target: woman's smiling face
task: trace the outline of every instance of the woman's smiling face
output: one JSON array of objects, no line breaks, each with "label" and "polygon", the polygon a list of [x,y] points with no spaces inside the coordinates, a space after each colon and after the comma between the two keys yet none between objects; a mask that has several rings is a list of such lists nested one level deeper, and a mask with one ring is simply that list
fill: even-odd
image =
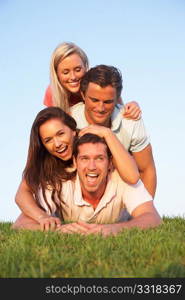
[{"label": "woman's smiling face", "polygon": [[78,54],[74,53],[65,58],[58,64],[57,71],[58,78],[62,86],[67,90],[72,93],[77,93],[80,89],[80,81],[86,72],[84,64],[82,60]]},{"label": "woman's smiling face", "polygon": [[74,136],[76,135],[76,132],[71,129],[63,123],[60,119],[56,118],[55,119],[51,119],[42,124],[39,129],[39,134],[42,142],[44,146],[48,151],[51,155],[55,156],[65,161],[69,160],[72,157],[73,145]]}]

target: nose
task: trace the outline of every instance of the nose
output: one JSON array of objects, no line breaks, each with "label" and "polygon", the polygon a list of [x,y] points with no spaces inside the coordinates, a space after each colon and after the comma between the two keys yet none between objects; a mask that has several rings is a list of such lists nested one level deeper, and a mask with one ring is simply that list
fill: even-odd
[{"label": "nose", "polygon": [[87,166],[89,170],[95,170],[96,168],[96,163],[94,159],[90,159],[88,162],[88,166]]},{"label": "nose", "polygon": [[101,102],[99,102],[98,110],[101,112],[105,111],[105,106],[104,102],[99,101]]},{"label": "nose", "polygon": [[56,148],[59,148],[60,147],[62,143],[58,137],[55,137],[54,140],[54,144]]},{"label": "nose", "polygon": [[75,72],[73,71],[71,71],[70,74],[70,78],[71,80],[75,80],[76,78]]}]

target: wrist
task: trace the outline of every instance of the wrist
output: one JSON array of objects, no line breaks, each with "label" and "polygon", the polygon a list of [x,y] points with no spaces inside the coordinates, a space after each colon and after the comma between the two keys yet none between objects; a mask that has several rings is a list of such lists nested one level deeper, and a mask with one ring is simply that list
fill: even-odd
[{"label": "wrist", "polygon": [[38,216],[37,215],[37,220],[38,222],[42,219],[49,217],[47,214],[42,214]]},{"label": "wrist", "polygon": [[104,132],[104,137],[103,135],[104,139],[108,139],[114,135],[114,134],[110,128],[106,128]]}]

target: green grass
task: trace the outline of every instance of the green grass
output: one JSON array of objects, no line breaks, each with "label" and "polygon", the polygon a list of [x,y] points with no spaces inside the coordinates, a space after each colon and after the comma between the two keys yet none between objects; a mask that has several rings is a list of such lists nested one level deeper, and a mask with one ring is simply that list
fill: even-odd
[{"label": "green grass", "polygon": [[63,235],[55,232],[39,232],[23,230],[17,231],[11,229],[11,223],[0,223],[0,278],[87,278],[91,277],[98,278],[114,278],[118,277],[125,278],[143,278],[159,278],[166,277],[170,278],[185,277],[185,218],[175,217],[173,218],[163,217],[164,223],[156,229],[141,230],[134,228],[130,230],[126,230],[115,237],[112,236],[105,238],[98,236]]}]

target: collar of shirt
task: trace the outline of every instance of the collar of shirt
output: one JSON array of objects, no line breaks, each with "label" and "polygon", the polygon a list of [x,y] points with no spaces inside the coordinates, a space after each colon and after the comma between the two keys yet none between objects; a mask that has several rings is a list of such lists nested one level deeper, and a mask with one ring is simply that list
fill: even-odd
[{"label": "collar of shirt", "polygon": [[[119,104],[116,104],[113,112],[111,116],[111,128],[113,132],[114,132],[118,130],[123,120],[123,112],[124,106]],[[81,102],[71,107],[71,110],[72,114],[74,109],[74,112],[76,108],[80,108],[81,112],[81,117],[80,115],[81,120],[80,124],[83,124],[83,128],[84,127],[90,126],[89,125],[85,116],[85,106],[84,102]]]},{"label": "collar of shirt", "polygon": [[118,130],[123,119],[123,109],[124,109],[123,105],[117,104],[116,105],[113,112],[111,116],[111,129],[113,132]]}]

